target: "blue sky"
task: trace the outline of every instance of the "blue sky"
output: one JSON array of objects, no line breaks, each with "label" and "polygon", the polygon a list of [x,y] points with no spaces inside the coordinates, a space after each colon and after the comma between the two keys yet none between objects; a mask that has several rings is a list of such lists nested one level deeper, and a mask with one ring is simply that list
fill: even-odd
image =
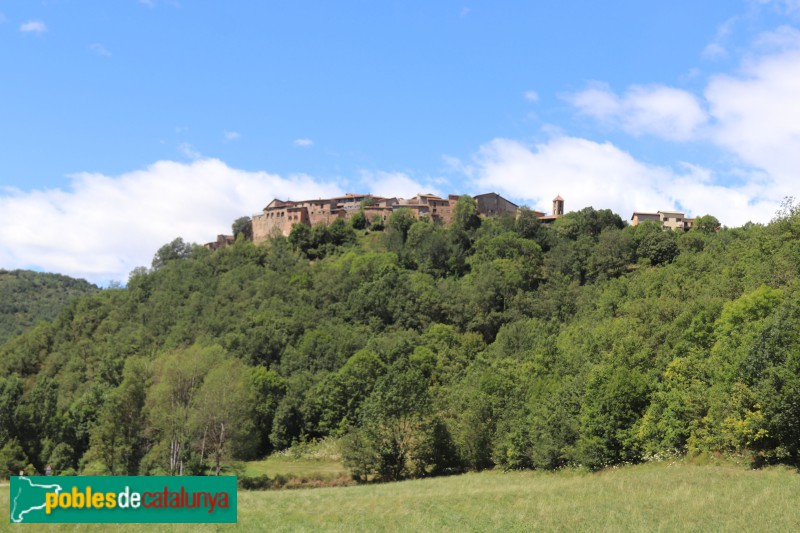
[{"label": "blue sky", "polygon": [[520,203],[546,211],[556,193],[565,197],[567,210],[585,207],[611,208],[627,219],[633,210],[684,209],[690,217],[711,212],[728,225],[769,221],[784,195],[796,195],[800,125],[800,0],[487,2],[320,2],[109,0],[0,1],[0,268],[34,268],[85,277],[98,283],[125,279],[133,266],[148,264],[156,247],[179,235],[197,242],[210,241],[240,215],[256,213],[274,197],[297,199],[349,192],[397,195],[499,192]]}]

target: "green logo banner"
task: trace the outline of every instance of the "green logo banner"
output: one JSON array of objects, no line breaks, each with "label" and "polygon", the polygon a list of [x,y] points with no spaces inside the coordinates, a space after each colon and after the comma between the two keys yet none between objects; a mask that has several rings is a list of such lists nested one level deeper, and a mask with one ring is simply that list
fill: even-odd
[{"label": "green logo banner", "polygon": [[38,476],[19,476],[10,478],[10,523],[237,523],[237,478],[232,476],[211,477],[129,476],[70,476],[60,477]]}]

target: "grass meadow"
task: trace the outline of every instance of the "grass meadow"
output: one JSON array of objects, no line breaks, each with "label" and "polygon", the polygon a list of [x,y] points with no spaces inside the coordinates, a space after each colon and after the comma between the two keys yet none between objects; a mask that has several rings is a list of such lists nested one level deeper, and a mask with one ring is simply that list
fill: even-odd
[{"label": "grass meadow", "polygon": [[51,531],[253,531],[638,531],[800,531],[800,474],[784,467],[754,471],[735,464],[702,465],[664,462],[610,469],[596,473],[568,470],[553,473],[496,471],[386,484],[316,489],[266,491],[239,491],[238,524],[234,525],[9,525],[9,484],[0,485],[0,530]]},{"label": "grass meadow", "polygon": [[264,460],[248,462],[244,471],[244,475],[251,476],[267,475],[272,476],[278,474],[290,476],[333,477],[347,475],[347,471],[340,461],[327,459],[297,459],[273,455]]}]

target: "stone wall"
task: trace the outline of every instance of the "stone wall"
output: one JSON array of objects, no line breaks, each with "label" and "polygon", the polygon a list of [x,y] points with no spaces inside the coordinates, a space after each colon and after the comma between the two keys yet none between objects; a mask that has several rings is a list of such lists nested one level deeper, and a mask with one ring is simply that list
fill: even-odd
[{"label": "stone wall", "polygon": [[278,209],[252,216],[252,238],[254,243],[259,243],[264,241],[277,234],[288,236],[291,230],[291,226],[294,222],[289,219],[285,209]]}]

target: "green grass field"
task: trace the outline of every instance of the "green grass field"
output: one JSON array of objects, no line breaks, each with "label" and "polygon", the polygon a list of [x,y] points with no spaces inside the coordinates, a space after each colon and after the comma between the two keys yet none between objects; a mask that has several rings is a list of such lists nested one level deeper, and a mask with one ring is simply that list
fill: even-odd
[{"label": "green grass field", "polygon": [[[239,523],[235,525],[113,526],[117,531],[527,531],[800,531],[800,475],[793,470],[778,468],[755,471],[729,464],[702,466],[679,463],[658,463],[607,470],[597,473],[566,471],[555,473],[521,472],[488,472],[441,478],[368,486],[239,493]],[[34,531],[105,531],[111,529],[106,525],[13,526],[8,524],[9,493],[7,484],[0,487],[0,529]]]},{"label": "green grass field", "polygon": [[343,475],[347,475],[347,471],[339,460],[322,458],[318,459],[304,458],[295,458],[278,455],[271,455],[266,460],[247,462],[244,475],[251,476],[267,475],[271,477],[277,475],[292,476],[302,476],[324,478],[331,478]]},{"label": "green grass field", "polygon": [[326,439],[321,441],[310,443],[299,443],[282,452],[275,453],[262,460],[243,463],[244,468],[240,469],[241,475],[252,477],[266,475],[273,479],[279,475],[288,478],[302,478],[329,481],[338,479],[348,481],[350,477],[342,462],[338,442],[333,439]]}]

